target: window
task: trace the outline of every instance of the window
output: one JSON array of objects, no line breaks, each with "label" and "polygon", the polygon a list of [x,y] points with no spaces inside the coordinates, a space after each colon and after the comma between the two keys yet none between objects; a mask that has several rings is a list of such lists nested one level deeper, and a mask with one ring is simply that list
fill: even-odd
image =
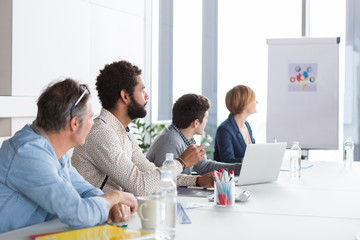
[{"label": "window", "polygon": [[225,105],[225,93],[233,87],[240,84],[249,86],[255,91],[258,102],[257,113],[249,117],[249,123],[251,124],[256,142],[263,143],[266,141],[266,119],[267,97],[267,59],[268,47],[266,41],[267,38],[288,38],[301,36],[301,1],[276,0],[272,1],[263,0],[253,1],[243,1],[230,0],[226,1],[219,1],[218,16],[219,14],[218,53],[218,125],[227,118],[229,113]]},{"label": "window", "polygon": [[[257,113],[249,117],[256,141],[260,143],[266,141],[267,78],[268,47],[265,39],[272,38],[292,38],[301,37],[302,7],[302,1],[274,0],[243,1],[233,0],[222,1],[212,0],[213,5],[217,11],[214,22],[202,22],[205,6],[208,2],[197,0],[168,1],[154,0],[154,6],[160,11],[154,11],[154,24],[158,24],[159,33],[153,32],[153,41],[158,34],[159,38],[153,45],[153,55],[160,58],[153,58],[152,101],[153,122],[159,119],[171,119],[171,106],[176,99],[185,93],[193,92],[198,94],[204,91],[202,84],[206,83],[201,72],[207,71],[204,67],[207,60],[202,59],[202,52],[204,41],[204,29],[211,24],[217,24],[217,39],[213,42],[217,43],[217,54],[210,55],[215,59],[217,76],[217,92],[211,97],[217,99],[215,105],[217,117],[213,124],[218,125],[229,116],[225,104],[225,93],[236,85],[241,84],[249,86],[255,90],[259,102]],[[345,2],[341,0],[328,1],[322,0],[311,0],[310,5],[310,37],[341,37],[340,50],[340,94],[354,88],[355,80],[351,82],[348,87],[344,88],[345,36]],[[345,113],[345,119],[343,119],[343,99],[340,100],[340,122],[347,121],[346,113],[352,114],[353,120],[359,113],[352,111],[357,108],[359,91],[357,89],[350,100],[353,109]],[[347,52],[352,53],[346,58],[347,64],[351,59],[351,69],[359,69],[358,47],[352,45]],[[329,158],[335,153],[338,159],[341,160],[341,151],[315,151],[311,151],[311,159]],[[347,0],[348,11],[356,11],[360,5],[354,0]],[[352,129],[359,133],[359,123],[354,119]],[[359,35],[358,31],[353,34],[353,44],[358,43]],[[356,26],[356,19],[351,19],[352,23],[348,20],[352,27],[351,32]],[[165,84],[158,82],[157,79],[168,79]],[[167,101],[159,99],[163,94],[167,95]],[[166,31],[166,42],[162,42],[163,37]],[[359,74],[355,72],[351,75],[358,78]],[[341,150],[342,135],[339,140]],[[340,125],[340,134],[344,131]],[[354,13],[350,16],[356,17]]]}]

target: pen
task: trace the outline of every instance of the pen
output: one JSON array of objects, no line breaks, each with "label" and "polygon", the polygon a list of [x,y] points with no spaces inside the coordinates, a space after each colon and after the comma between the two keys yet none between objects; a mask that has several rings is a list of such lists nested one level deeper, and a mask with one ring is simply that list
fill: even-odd
[{"label": "pen", "polygon": [[189,186],[179,186],[179,188],[183,188],[196,189],[200,189],[209,190],[209,189],[205,187],[201,187]]},{"label": "pen", "polygon": [[126,224],[120,225],[113,223],[108,223],[108,225],[122,227],[120,228],[125,228],[129,225]]},{"label": "pen", "polygon": [[230,177],[229,182],[233,181],[234,177],[234,172],[232,169],[230,172]]}]

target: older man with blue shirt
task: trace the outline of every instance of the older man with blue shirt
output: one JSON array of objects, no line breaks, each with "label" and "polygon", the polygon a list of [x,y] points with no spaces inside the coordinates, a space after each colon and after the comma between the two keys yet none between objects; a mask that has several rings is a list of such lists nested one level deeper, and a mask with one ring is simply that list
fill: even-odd
[{"label": "older man with blue shirt", "polygon": [[70,79],[52,84],[42,93],[38,100],[38,111],[36,119],[33,123],[27,125],[8,140],[4,141],[0,150],[0,233],[47,221],[58,217],[63,223],[67,224],[72,228],[78,228],[87,227],[111,221],[127,220],[130,214],[136,211],[136,200],[132,194],[116,191],[112,191],[105,194],[85,181],[72,166],[69,158],[66,153],[71,148],[84,144],[85,139],[93,124],[92,118],[93,114],[89,99],[90,93],[86,85],[81,85]]}]

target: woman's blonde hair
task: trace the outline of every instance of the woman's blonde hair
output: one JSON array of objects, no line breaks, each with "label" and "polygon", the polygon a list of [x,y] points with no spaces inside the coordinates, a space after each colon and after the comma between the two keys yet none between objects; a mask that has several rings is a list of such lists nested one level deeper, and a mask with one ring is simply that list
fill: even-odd
[{"label": "woman's blonde hair", "polygon": [[242,85],[237,85],[227,92],[225,100],[227,109],[229,110],[232,115],[238,114],[242,113],[247,106],[254,101],[256,96],[254,91],[249,87]]}]

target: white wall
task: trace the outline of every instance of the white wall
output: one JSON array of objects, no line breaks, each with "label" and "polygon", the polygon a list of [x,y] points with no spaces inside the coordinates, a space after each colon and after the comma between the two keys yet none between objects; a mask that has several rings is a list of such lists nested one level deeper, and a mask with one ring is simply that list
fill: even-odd
[{"label": "white wall", "polygon": [[[11,128],[11,135],[21,128],[18,123],[23,122],[25,116],[27,121],[31,121],[36,116],[36,99],[47,84],[55,80],[70,77],[90,85],[95,113],[99,113],[100,107],[95,87],[95,80],[100,70],[107,64],[117,60],[126,59],[144,69],[145,61],[145,42],[146,0],[11,0],[3,0],[12,3],[12,27],[9,23],[12,30],[11,65],[11,97],[0,96],[0,134]],[[9,79],[3,78],[0,73],[0,89],[8,84]],[[7,62],[8,58],[0,57],[0,65]],[[11,4],[2,4],[1,8],[5,6],[11,11]],[[6,119],[11,119],[11,127]],[[4,134],[0,137],[8,137]]]}]

